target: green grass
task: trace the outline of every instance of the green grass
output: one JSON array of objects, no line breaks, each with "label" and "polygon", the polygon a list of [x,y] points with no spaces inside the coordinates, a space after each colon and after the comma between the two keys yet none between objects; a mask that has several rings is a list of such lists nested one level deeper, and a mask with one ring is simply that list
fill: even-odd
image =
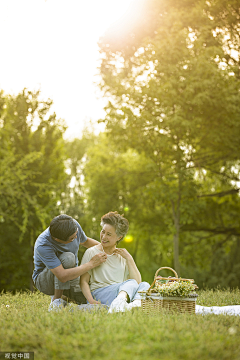
[{"label": "green grass", "polygon": [[[132,312],[109,314],[105,311],[98,313],[88,313],[79,311],[69,312],[66,308],[58,313],[48,311],[50,297],[37,292],[33,293],[1,294],[0,299],[0,351],[20,351],[25,352],[34,351],[36,360],[53,360],[57,359],[72,360],[111,360],[136,360],[140,359],[183,360],[193,359],[202,360],[214,359],[219,360],[240,360],[240,316],[171,314],[165,313],[149,316],[142,313],[141,309],[136,309]],[[240,290],[228,291],[216,290],[200,291],[197,304],[206,306],[217,305],[240,305]]]}]

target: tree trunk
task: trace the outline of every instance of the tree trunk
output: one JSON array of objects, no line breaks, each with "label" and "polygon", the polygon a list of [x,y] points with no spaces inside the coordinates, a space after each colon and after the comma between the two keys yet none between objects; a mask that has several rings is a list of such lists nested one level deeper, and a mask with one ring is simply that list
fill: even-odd
[{"label": "tree trunk", "polygon": [[137,254],[139,242],[139,238],[138,240],[137,238],[134,251],[133,256],[135,262],[137,262]]},{"label": "tree trunk", "polygon": [[34,235],[33,230],[31,230],[30,235],[30,255],[31,253],[30,257],[29,270],[30,275],[29,282],[29,287],[30,291],[34,292],[34,286],[32,278],[33,268],[33,259],[34,247],[33,242],[34,244]]},{"label": "tree trunk", "polygon": [[176,208],[174,202],[175,201],[171,201],[172,205],[173,219],[174,221],[175,231],[173,239],[174,257],[174,267],[179,277],[180,275],[180,271],[179,252],[179,243],[180,223],[180,214],[181,194],[181,177],[179,172],[178,181],[178,198],[176,202]]},{"label": "tree trunk", "polygon": [[176,234],[175,232],[173,240],[174,244],[174,268],[178,275],[179,277],[180,275],[180,271],[179,254],[179,229],[180,228],[176,229]]},{"label": "tree trunk", "polygon": [[33,269],[33,246],[31,246],[31,257],[29,265],[29,269],[30,275],[29,273],[30,277],[29,282],[29,287],[30,291],[32,291],[33,293],[34,290],[32,277]]}]

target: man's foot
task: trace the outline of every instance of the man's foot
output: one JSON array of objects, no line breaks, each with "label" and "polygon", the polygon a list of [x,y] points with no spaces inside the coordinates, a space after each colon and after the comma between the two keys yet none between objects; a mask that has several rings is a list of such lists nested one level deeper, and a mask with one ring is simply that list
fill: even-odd
[{"label": "man's foot", "polygon": [[[52,299],[49,307],[49,310],[47,311],[58,311],[63,308],[67,305],[67,302],[64,300],[60,298],[56,299],[53,301]],[[53,297],[52,298],[53,300]]]},{"label": "man's foot", "polygon": [[115,299],[114,299],[110,306],[108,313],[119,312],[123,312],[127,310],[129,310],[129,305],[125,299],[121,298],[117,298]]}]

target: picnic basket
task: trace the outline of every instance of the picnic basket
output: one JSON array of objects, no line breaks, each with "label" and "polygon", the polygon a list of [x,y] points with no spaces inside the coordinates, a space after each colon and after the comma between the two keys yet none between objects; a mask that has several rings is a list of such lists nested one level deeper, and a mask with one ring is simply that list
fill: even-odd
[{"label": "picnic basket", "polygon": [[[175,312],[195,314],[195,310],[196,300],[198,295],[194,292],[184,296],[163,296],[156,291],[156,285],[164,280],[168,283],[182,282],[187,281],[192,283],[195,281],[192,279],[187,279],[179,278],[175,270],[169,267],[161,267],[156,271],[153,282],[150,287],[147,291],[139,291],[141,298],[141,305],[143,312],[148,314],[153,313],[158,313],[164,310]],[[172,271],[176,277],[167,277],[158,276],[158,274],[162,269],[167,269]],[[196,289],[198,287],[195,285]]]}]

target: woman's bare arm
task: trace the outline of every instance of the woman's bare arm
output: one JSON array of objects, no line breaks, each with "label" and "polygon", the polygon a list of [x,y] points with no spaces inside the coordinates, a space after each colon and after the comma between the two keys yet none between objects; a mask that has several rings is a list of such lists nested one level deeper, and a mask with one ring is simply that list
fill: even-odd
[{"label": "woman's bare arm", "polygon": [[122,257],[126,259],[129,271],[129,279],[133,279],[137,281],[139,284],[141,281],[141,275],[138,269],[132,256],[131,255],[126,249],[122,248],[116,248],[118,249],[114,250],[114,253],[117,254],[121,255]]},{"label": "woman's bare arm", "polygon": [[93,299],[90,289],[89,284],[90,277],[89,273],[84,273],[86,274],[81,275],[80,280],[80,284],[82,292],[86,298],[89,303],[92,304],[97,304],[101,303]]}]

